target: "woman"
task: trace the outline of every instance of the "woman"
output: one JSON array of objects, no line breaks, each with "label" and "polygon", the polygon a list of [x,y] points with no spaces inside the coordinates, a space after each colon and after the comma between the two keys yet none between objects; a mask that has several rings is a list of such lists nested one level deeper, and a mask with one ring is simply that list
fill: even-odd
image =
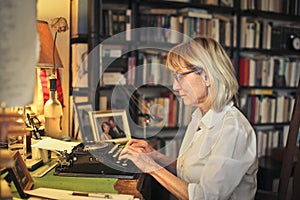
[{"label": "woman", "polygon": [[103,132],[100,136],[100,141],[109,140],[113,139],[112,138],[112,135],[111,137],[110,132],[111,128],[110,130],[110,124],[107,122],[103,122],[101,126]]},{"label": "woman", "polygon": [[[235,106],[238,90],[238,84],[232,64],[221,45],[212,39],[199,37],[174,47],[169,53],[167,59],[167,65],[175,74],[175,79],[173,83],[173,88],[183,100],[185,105],[198,107],[193,114],[183,139],[177,160],[173,160],[156,151],[144,140],[131,139],[121,154],[120,159],[130,159],[144,172],[150,175],[175,196],[179,199],[253,199],[256,191],[257,156],[256,151],[256,138],[255,133],[249,122]],[[168,165],[168,170],[164,167]]]}]

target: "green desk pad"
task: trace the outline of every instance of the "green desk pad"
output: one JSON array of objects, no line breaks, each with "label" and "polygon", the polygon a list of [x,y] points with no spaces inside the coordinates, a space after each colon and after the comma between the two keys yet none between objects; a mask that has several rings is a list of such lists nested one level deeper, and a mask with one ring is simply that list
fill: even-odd
[{"label": "green desk pad", "polygon": [[[53,170],[49,172],[44,176],[40,178],[37,178],[33,177],[34,182],[34,186],[33,189],[36,188],[50,188],[61,189],[65,190],[78,191],[94,193],[118,193],[114,188],[114,186],[118,179],[116,178],[111,178],[77,177],[56,176],[52,174],[56,171],[53,168]],[[14,197],[19,197],[18,193],[12,182],[11,188],[11,192]]]},{"label": "green desk pad", "polygon": [[75,177],[57,176],[53,175],[54,171],[55,170],[53,170],[41,178],[33,178],[35,183],[34,188],[42,187],[51,188],[70,190],[79,191],[92,192],[117,193],[114,188],[114,184],[116,183],[117,179],[111,178],[105,178],[83,177]]}]

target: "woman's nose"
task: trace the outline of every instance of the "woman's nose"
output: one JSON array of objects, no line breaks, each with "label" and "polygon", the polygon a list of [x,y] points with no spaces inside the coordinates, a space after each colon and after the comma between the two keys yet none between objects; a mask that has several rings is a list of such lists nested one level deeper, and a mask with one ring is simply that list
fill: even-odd
[{"label": "woman's nose", "polygon": [[174,78],[173,85],[173,90],[177,91],[181,88],[179,82],[175,79]]}]

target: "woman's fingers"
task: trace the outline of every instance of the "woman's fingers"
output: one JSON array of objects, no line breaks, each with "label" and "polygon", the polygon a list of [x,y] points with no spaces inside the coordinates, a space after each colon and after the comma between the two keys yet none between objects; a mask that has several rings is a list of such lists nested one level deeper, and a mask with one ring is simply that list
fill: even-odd
[{"label": "woman's fingers", "polygon": [[126,145],[120,154],[119,157],[120,160],[124,160],[128,159],[132,161],[141,171],[146,172],[150,172],[150,171],[159,169],[161,167],[156,163],[154,162],[149,153],[153,152],[154,150],[148,143],[147,141],[143,140],[135,139],[131,139]]},{"label": "woman's fingers", "polygon": [[132,145],[136,143],[139,143],[144,140],[135,139],[131,139],[127,142],[126,146],[128,146]]},{"label": "woman's fingers", "polygon": [[143,150],[141,149],[134,148],[130,147],[126,148],[124,148],[120,154],[118,158],[120,160],[124,160],[128,159],[132,161],[132,162],[136,164],[137,160],[138,160],[139,154],[144,154]]},{"label": "woman's fingers", "polygon": [[121,152],[120,155],[125,154],[130,152],[141,153],[146,153],[144,149],[142,148],[130,146],[127,146],[129,147],[125,147]]},{"label": "woman's fingers", "polygon": [[147,141],[138,139],[130,139],[127,143],[126,145],[129,146],[144,146],[148,145]]},{"label": "woman's fingers", "polygon": [[131,160],[142,172],[149,173],[149,172],[157,170],[161,168],[158,164],[154,162],[154,160],[149,157],[147,153],[141,152],[140,150],[133,148],[129,148],[125,150],[124,150],[123,154],[120,155],[119,159],[123,159],[121,160],[127,159]]},{"label": "woman's fingers", "polygon": [[147,142],[143,140],[132,139],[126,144],[125,149],[129,147],[140,148],[142,148],[146,150],[148,145],[148,144]]}]

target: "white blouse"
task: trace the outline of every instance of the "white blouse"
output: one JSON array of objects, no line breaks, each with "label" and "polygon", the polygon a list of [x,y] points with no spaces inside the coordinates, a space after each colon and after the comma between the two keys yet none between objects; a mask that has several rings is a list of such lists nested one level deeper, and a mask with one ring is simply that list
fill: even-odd
[{"label": "white blouse", "polygon": [[203,117],[199,109],[196,109],[192,116],[192,119],[188,127],[182,143],[177,161],[177,176],[189,183],[188,187],[189,199],[193,200],[220,199],[232,199],[237,200],[250,199],[254,199],[257,184],[256,177],[258,166],[256,147],[256,135],[251,125],[241,112],[231,103],[224,108],[223,111],[218,113],[210,109]]}]

